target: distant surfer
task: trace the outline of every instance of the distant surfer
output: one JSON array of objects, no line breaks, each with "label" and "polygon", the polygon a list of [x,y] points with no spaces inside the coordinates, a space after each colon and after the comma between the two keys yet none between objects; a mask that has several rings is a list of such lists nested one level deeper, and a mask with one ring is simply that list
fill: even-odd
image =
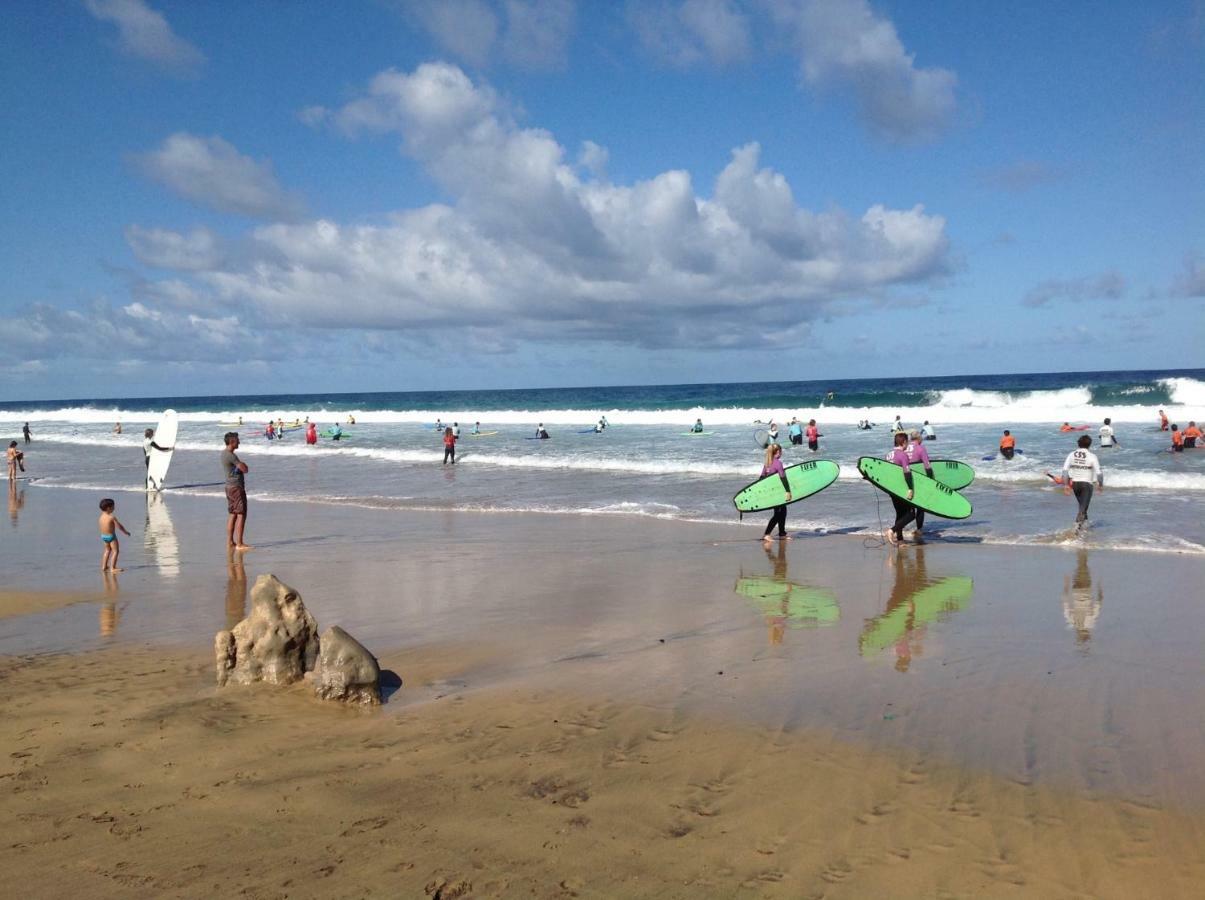
[{"label": "distant surfer", "polygon": [[779,430],[775,421],[771,420],[768,425],[767,432],[768,438],[771,443],[777,443],[779,435]]},{"label": "distant surfer", "polygon": [[900,415],[896,414],[892,427],[892,434],[902,434],[907,432],[901,420]]},{"label": "distant surfer", "polygon": [[542,440],[551,438],[550,436],[545,428],[542,423],[539,423],[537,427],[535,437]]},{"label": "distant surfer", "polygon": [[120,421],[115,423],[115,424],[112,430],[112,434],[122,434],[122,426]]},{"label": "distant surfer", "polygon": [[275,427],[273,422],[269,421],[263,433],[269,442],[275,439]]},{"label": "distant surfer", "polygon": [[337,423],[332,425],[329,433],[332,440],[336,441],[340,441],[344,433],[342,427]]},{"label": "distant surfer", "polygon": [[937,439],[937,436],[934,427],[930,424],[929,420],[925,420],[921,429],[924,441],[933,441]]},{"label": "distant surfer", "polygon": [[480,428],[480,422],[478,421],[474,423],[474,426],[470,434],[478,435],[481,433]]},{"label": "distant surfer", "polygon": [[803,427],[796,416],[792,418],[788,428],[788,434],[789,440],[792,445],[802,445],[803,441]]},{"label": "distant surfer", "polygon": [[1016,442],[1009,429],[1005,429],[999,445],[999,453],[1005,460],[1010,460],[1014,458]]},{"label": "distant surfer", "polygon": [[1170,434],[1172,443],[1171,452],[1182,452],[1184,448],[1184,440],[1183,433],[1180,432],[1177,424],[1172,424]]},{"label": "distant surfer", "polygon": [[703,433],[704,427],[701,418],[697,418],[695,423],[690,429],[692,433]]},{"label": "distant surfer", "polygon": [[890,462],[894,463],[902,468],[906,485],[908,489],[906,499],[897,497],[889,493],[896,513],[896,518],[892,526],[884,532],[884,538],[895,547],[903,541],[903,528],[916,519],[917,509],[911,502],[914,495],[914,484],[907,452],[908,436],[904,431],[895,432],[893,449],[885,458]]},{"label": "distant surfer", "polygon": [[306,441],[307,445],[316,445],[318,441],[318,437],[316,424],[311,422],[312,423],[308,423],[306,434]]},{"label": "distant surfer", "polygon": [[870,423],[867,419],[863,419],[859,421],[858,426],[857,426],[859,430],[870,430],[874,427],[874,423]]},{"label": "distant surfer", "polygon": [[353,425],[357,424],[354,415],[349,413],[348,418],[348,425]]},{"label": "distant surfer", "polygon": [[1159,411],[1160,423],[1160,430],[1165,431],[1169,430],[1169,420],[1164,410],[1160,409]]},{"label": "distant surfer", "polygon": [[1099,444],[1101,448],[1110,448],[1117,446],[1117,442],[1114,431],[1111,425],[1111,418],[1106,417],[1099,431]]},{"label": "distant surfer", "polygon": [[444,447],[444,453],[443,464],[446,465],[450,462],[455,466],[455,445],[457,437],[452,427],[447,427],[444,431],[443,439]]},{"label": "distant surfer", "polygon": [[1060,428],[1060,432],[1069,432],[1075,430],[1069,423],[1065,421]]},{"label": "distant surfer", "polygon": [[442,433],[444,426],[439,418],[437,418],[434,428],[437,431]]},{"label": "distant surfer", "polygon": [[[910,464],[917,463],[923,464],[926,476],[933,478],[934,474],[927,450],[924,446],[922,433],[915,430],[911,432],[909,444],[905,448]],[[925,511],[916,507],[914,538],[920,539],[925,519]]]},{"label": "distant surfer", "polygon": [[605,415],[601,415],[599,420],[598,431],[600,432],[606,429],[610,425]]},{"label": "distant surfer", "polygon": [[454,422],[452,428],[452,432],[455,439],[458,440],[460,439],[460,428],[458,422]]},{"label": "distant surfer", "polygon": [[[765,477],[771,474],[778,474],[785,492],[785,499],[788,503],[791,499],[790,485],[781,461],[782,447],[776,443],[771,443],[766,449],[761,477]],[[772,515],[765,529],[763,536],[763,541],[768,543],[772,540],[771,533],[777,525],[777,536],[779,540],[790,540],[785,528],[787,512],[787,504],[783,503],[773,508]]]},{"label": "distant surfer", "polygon": [[828,391],[825,396],[825,402],[829,402],[835,400],[835,392],[831,391]]},{"label": "distant surfer", "polygon": [[806,430],[806,437],[809,450],[813,452],[817,452],[819,448],[818,439],[820,436],[815,418],[809,420]]},{"label": "distant surfer", "polygon": [[175,447],[161,447],[154,441],[155,433],[154,429],[148,428],[144,431],[143,451],[144,453],[144,463],[147,470],[149,470],[149,464],[152,450],[157,450],[165,452],[173,450]]},{"label": "distant surfer", "polygon": [[1094,484],[1103,491],[1103,476],[1098,458],[1089,449],[1092,443],[1091,436],[1083,435],[1077,440],[1077,449],[1068,454],[1063,466],[1064,494],[1069,495],[1074,494],[1078,502],[1078,512],[1076,518],[1077,527],[1082,528],[1087,520],[1087,513],[1093,494]]},{"label": "distant surfer", "polygon": [[29,444],[31,441],[31,432],[30,427],[28,422],[25,422],[22,430],[25,444]]},{"label": "distant surfer", "polygon": [[231,431],[224,434],[224,448],[221,454],[221,461],[225,482],[225,490],[228,506],[227,541],[228,546],[240,551],[251,549],[244,541],[244,532],[247,514],[247,497],[245,489],[245,475],[249,467],[238,457],[236,452],[240,444],[239,433]]},{"label": "distant surfer", "polygon": [[1195,421],[1190,421],[1187,428],[1183,430],[1183,436],[1185,449],[1195,449],[1197,445],[1197,440],[1203,436]]}]

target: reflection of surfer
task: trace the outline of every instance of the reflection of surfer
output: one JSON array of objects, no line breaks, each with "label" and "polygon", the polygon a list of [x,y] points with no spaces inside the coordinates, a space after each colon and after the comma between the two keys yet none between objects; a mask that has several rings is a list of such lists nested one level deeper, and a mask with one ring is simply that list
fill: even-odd
[{"label": "reflection of surfer", "polygon": [[[764,477],[773,474],[778,474],[785,492],[785,499],[788,503],[791,499],[790,485],[781,461],[782,447],[776,443],[771,443],[766,449],[764,464],[760,475]],[[772,516],[766,526],[763,536],[763,541],[770,542],[772,532],[776,525],[778,530],[777,536],[781,541],[790,539],[785,528],[787,509],[785,502],[773,508]]]},{"label": "reflection of surfer", "polygon": [[[789,590],[783,593],[780,609],[767,612],[766,621],[769,628],[769,640],[771,645],[782,644],[789,615]],[[772,549],[771,542],[765,542],[764,549],[766,554],[773,567],[773,577],[776,582],[786,583],[788,574],[787,561],[783,545],[778,545],[777,554]]]},{"label": "reflection of surfer", "polygon": [[1064,616],[1068,626],[1075,631],[1077,643],[1087,643],[1099,617],[1103,600],[1103,587],[1099,586],[1093,595],[1091,574],[1088,565],[1088,552],[1081,549],[1077,554],[1077,565],[1074,575],[1064,578],[1063,606]]},{"label": "reflection of surfer", "polygon": [[924,550],[918,547],[914,566],[908,557],[888,557],[889,565],[895,565],[895,578],[891,594],[884,612],[885,618],[901,607],[907,607],[904,629],[892,646],[896,657],[894,668],[901,673],[907,672],[914,657],[923,656],[923,641],[926,631],[924,625],[917,623],[916,608],[913,598],[927,583]]}]

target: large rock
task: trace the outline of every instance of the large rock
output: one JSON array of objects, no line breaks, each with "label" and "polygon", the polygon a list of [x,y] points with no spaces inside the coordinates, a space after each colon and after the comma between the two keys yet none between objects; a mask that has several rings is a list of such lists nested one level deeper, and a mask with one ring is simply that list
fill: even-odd
[{"label": "large rock", "polygon": [[368,705],[381,704],[380,681],[381,672],[377,659],[354,638],[338,626],[332,626],[321,636],[318,660],[311,677],[315,693],[319,698]]},{"label": "large rock", "polygon": [[319,648],[317,623],[307,610],[299,594],[270,574],[259,576],[252,589],[250,614],[231,630],[218,632],[215,638],[215,654],[218,686],[229,683],[248,684],[261,681],[281,685],[298,681],[313,667]]}]

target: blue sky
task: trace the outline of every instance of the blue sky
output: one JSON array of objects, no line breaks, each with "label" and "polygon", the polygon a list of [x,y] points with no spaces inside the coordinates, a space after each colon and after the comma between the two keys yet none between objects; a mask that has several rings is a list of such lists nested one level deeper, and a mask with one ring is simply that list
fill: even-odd
[{"label": "blue sky", "polygon": [[0,98],[6,111],[0,232],[0,398],[511,387],[1200,366],[1205,314],[1205,6],[1198,0],[1157,4],[918,4],[831,0],[671,0],[643,3],[524,0],[202,3],[167,0],[13,0],[0,33]]}]

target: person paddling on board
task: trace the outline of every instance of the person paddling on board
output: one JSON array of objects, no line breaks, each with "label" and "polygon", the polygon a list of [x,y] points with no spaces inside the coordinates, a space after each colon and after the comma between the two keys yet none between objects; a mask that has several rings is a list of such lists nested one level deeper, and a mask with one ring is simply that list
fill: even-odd
[{"label": "person paddling on board", "polygon": [[704,431],[704,427],[701,418],[697,418],[695,423],[691,428],[691,433],[701,433]]},{"label": "person paddling on board", "polygon": [[1004,459],[1009,460],[1014,459],[1015,449],[1015,439],[1011,434],[1010,430],[1005,429],[999,445],[999,450],[1000,454]]},{"label": "person paddling on board", "polygon": [[893,450],[885,457],[888,461],[899,465],[903,470],[906,485],[908,489],[906,500],[890,495],[897,516],[893,525],[884,532],[884,537],[891,545],[896,546],[903,541],[903,528],[917,518],[918,509],[910,502],[914,495],[914,484],[910,466],[911,462],[906,449],[909,441],[907,433],[900,431],[895,433]]},{"label": "person paddling on board", "polygon": [[1082,529],[1087,520],[1087,513],[1093,494],[1093,483],[1103,491],[1103,476],[1098,458],[1089,449],[1093,440],[1087,435],[1082,435],[1077,442],[1077,449],[1068,454],[1062,470],[1064,482],[1064,494],[1069,495],[1074,494],[1078,502],[1078,512],[1076,518],[1077,528]]},{"label": "person paddling on board", "polygon": [[1171,450],[1174,452],[1182,452],[1184,448],[1184,442],[1183,433],[1180,432],[1177,424],[1172,424],[1170,433],[1172,444]]},{"label": "person paddling on board", "polygon": [[803,425],[799,421],[797,417],[792,417],[791,421],[788,428],[788,434],[789,440],[792,445],[802,445],[803,441]]},{"label": "person paddling on board", "polygon": [[1099,443],[1101,448],[1110,448],[1117,446],[1117,442],[1114,431],[1111,425],[1111,418],[1106,417],[1099,431]]},{"label": "person paddling on board", "polygon": [[308,425],[306,433],[306,443],[309,445],[316,445],[318,441],[318,437],[317,433],[316,424],[311,422]]},{"label": "person paddling on board", "polygon": [[809,420],[806,430],[806,436],[808,448],[812,452],[818,452],[819,447],[818,442],[820,435],[815,418]]},{"label": "person paddling on board", "polygon": [[[788,479],[781,461],[782,447],[776,443],[771,443],[766,449],[761,476],[765,477],[771,474],[778,474],[785,492],[785,501],[789,502],[792,496]],[[786,502],[773,508],[772,515],[765,529],[762,540],[768,543],[772,540],[771,533],[777,525],[777,536],[779,540],[790,540],[785,528],[787,509]]]},{"label": "person paddling on board", "polygon": [[535,437],[542,440],[551,438],[550,436],[545,428],[542,423],[539,423],[537,427]]},{"label": "person paddling on board", "polygon": [[1160,409],[1159,411],[1160,423],[1160,431],[1166,431],[1169,429],[1169,420],[1164,410]]},{"label": "person paddling on board", "polygon": [[[924,446],[922,432],[914,430],[910,435],[910,440],[906,448],[910,463],[920,463],[924,465],[925,473],[930,479],[934,477],[930,459],[927,450]],[[925,511],[917,507],[915,523],[914,538],[920,539],[925,519]]]},{"label": "person paddling on board", "polygon": [[934,441],[937,437],[935,430],[928,420],[925,420],[921,429],[924,441]]},{"label": "person paddling on board", "polygon": [[1197,446],[1197,441],[1203,437],[1202,433],[1195,421],[1190,421],[1187,428],[1182,431],[1185,449],[1195,449]]}]

